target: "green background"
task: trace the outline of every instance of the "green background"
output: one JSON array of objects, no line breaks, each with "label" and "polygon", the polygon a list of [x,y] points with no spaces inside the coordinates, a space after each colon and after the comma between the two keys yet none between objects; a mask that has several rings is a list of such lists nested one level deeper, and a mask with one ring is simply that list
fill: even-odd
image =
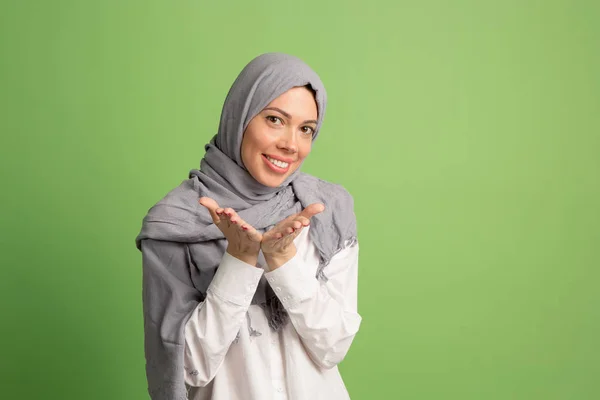
[{"label": "green background", "polygon": [[1,143],[1,317],[0,399],[146,399],[141,302],[141,256],[133,244],[146,210],[198,167],[205,144],[215,132],[225,93],[243,66],[253,57],[269,50],[299,55],[319,73],[330,93],[325,126],[302,170],[345,186],[355,197],[361,247],[359,301],[363,324],[341,369],[353,400],[392,399],[600,399],[600,352],[600,4],[596,1],[315,1],[12,1],[3,1],[0,9]]}]

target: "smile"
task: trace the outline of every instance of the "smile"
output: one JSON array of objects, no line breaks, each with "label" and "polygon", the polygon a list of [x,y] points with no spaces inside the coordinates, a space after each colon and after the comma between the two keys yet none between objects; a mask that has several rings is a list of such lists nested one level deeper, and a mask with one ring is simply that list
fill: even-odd
[{"label": "smile", "polygon": [[267,165],[268,166],[275,172],[280,173],[286,173],[289,169],[290,164],[289,163],[277,160],[263,154],[261,156]]},{"label": "smile", "polygon": [[287,168],[289,165],[289,163],[277,160],[274,159],[268,156],[265,157],[273,164],[281,168]]}]

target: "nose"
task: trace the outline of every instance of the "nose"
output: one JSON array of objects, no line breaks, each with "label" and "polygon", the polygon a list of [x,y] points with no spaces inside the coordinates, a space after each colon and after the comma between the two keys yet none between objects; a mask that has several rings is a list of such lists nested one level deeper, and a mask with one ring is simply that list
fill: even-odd
[{"label": "nose", "polygon": [[281,135],[277,145],[278,148],[286,151],[292,153],[298,153],[298,148],[297,139],[293,129],[287,129],[285,134]]}]

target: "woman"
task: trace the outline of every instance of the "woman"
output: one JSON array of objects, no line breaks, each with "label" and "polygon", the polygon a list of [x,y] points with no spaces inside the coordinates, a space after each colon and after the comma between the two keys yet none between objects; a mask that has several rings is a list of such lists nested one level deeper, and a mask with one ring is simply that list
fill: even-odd
[{"label": "woman", "polygon": [[316,399],[336,400],[349,398],[337,366],[347,352],[361,322],[357,309],[357,279],[358,247],[352,198],[343,188],[300,172],[300,168],[320,130],[325,112],[326,92],[317,74],[298,58],[281,53],[268,53],[255,58],[242,71],[232,86],[224,103],[218,132],[207,146],[199,170],[192,170],[187,179],[148,211],[135,244],[143,253],[143,293],[146,370],[152,400],[221,400]]}]

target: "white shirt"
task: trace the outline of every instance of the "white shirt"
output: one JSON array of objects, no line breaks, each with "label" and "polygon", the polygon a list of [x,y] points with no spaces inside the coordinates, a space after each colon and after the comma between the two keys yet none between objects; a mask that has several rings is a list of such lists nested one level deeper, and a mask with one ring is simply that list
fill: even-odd
[{"label": "white shirt", "polygon": [[[285,264],[270,273],[267,266],[259,264],[255,267],[225,253],[209,288],[204,302],[198,304],[185,326],[185,380],[190,400],[344,400],[350,398],[336,365],[344,358],[361,323],[361,317],[357,311],[358,244],[347,247],[335,255],[325,269],[327,283],[315,278],[319,261],[316,248],[309,238],[309,225],[294,241],[298,253]],[[289,322],[277,333],[268,326],[266,314],[259,305],[249,305],[263,274],[289,314]],[[262,335],[250,335],[248,316],[254,329]]]}]

